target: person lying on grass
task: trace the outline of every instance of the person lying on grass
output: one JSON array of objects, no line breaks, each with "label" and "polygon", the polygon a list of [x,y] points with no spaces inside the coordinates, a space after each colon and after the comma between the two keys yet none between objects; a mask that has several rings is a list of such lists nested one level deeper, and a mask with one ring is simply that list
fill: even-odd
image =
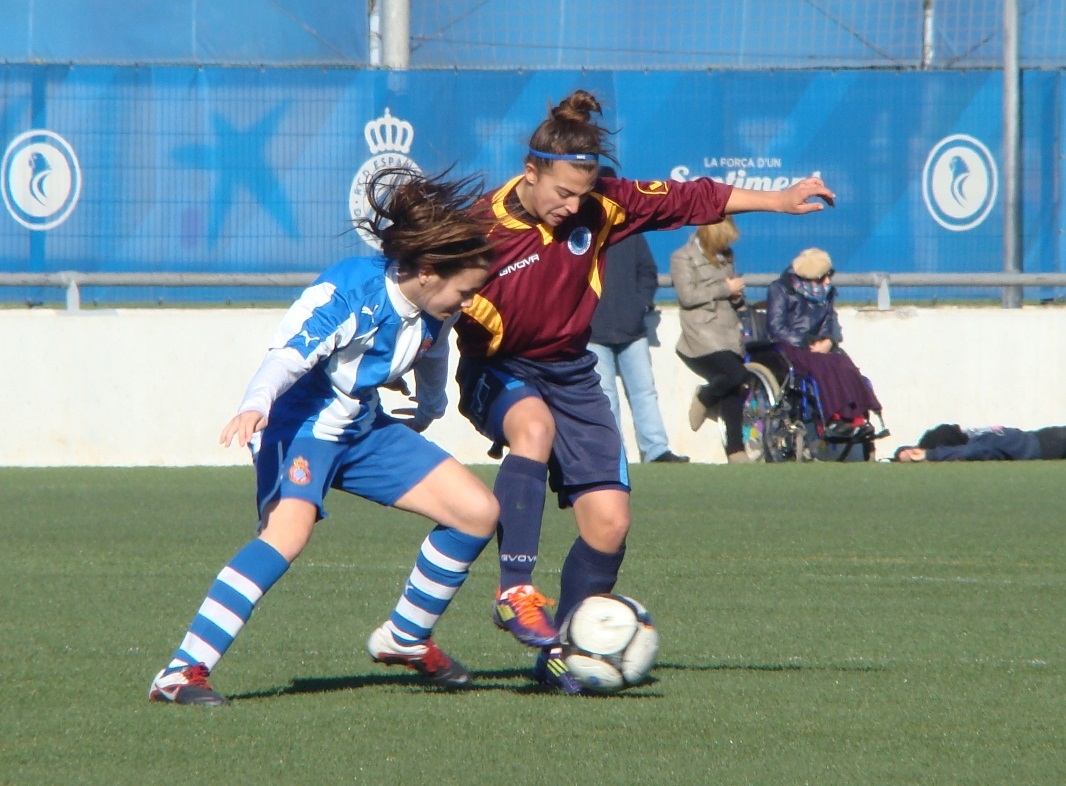
[{"label": "person lying on grass", "polygon": [[904,463],[928,461],[1054,460],[1066,458],[1066,426],[1054,426],[1028,431],[1015,428],[998,426],[988,428],[963,430],[958,424],[941,424],[925,432],[916,446],[901,446],[895,453],[895,460]]}]

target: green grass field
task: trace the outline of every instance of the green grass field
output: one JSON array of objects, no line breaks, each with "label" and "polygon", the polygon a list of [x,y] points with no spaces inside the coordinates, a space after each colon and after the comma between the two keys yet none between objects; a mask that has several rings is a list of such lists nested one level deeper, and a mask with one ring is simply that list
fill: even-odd
[{"label": "green grass field", "polygon": [[[611,698],[575,698],[538,692],[526,678],[533,656],[489,624],[490,598],[495,586],[495,549],[491,546],[438,628],[437,641],[475,673],[476,689],[457,695],[426,690],[407,672],[370,663],[363,641],[391,609],[427,527],[416,518],[334,493],[326,502],[331,512],[306,552],[263,602],[211,680],[234,704],[220,709],[149,704],[147,683],[170,656],[217,571],[253,533],[253,476],[248,468],[0,470],[0,784],[405,784],[1066,784],[1066,532],[1061,464],[1050,462],[970,465],[634,466],[634,528],[618,590],[647,604],[663,636],[654,682]],[[538,582],[551,594],[574,531],[570,515],[548,506]]]}]

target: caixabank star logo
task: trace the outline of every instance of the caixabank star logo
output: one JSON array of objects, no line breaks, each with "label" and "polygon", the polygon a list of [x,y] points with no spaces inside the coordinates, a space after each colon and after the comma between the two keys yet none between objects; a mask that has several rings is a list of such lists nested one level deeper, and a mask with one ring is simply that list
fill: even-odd
[{"label": "caixabank star logo", "polygon": [[7,147],[0,168],[0,187],[7,210],[18,223],[31,230],[49,230],[61,224],[70,216],[79,199],[82,182],[80,165],[71,145],[59,135],[49,130],[35,129],[19,135]]},{"label": "caixabank star logo", "polygon": [[[363,163],[352,180],[349,197],[349,209],[353,222],[368,217],[372,209],[367,196],[367,182],[377,171],[387,168],[405,168],[421,174],[421,168],[408,156],[414,139],[414,130],[411,123],[392,116],[387,106],[383,116],[370,121],[364,126],[364,136],[373,157]],[[380,241],[364,228],[358,228],[359,235],[366,243],[376,249],[380,249]]]}]

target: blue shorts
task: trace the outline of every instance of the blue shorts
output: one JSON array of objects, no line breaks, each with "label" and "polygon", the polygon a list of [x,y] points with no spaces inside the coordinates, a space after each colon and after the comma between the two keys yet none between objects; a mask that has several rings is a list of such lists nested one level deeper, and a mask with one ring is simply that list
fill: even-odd
[{"label": "blue shorts", "polygon": [[292,498],[308,501],[317,507],[320,520],[328,515],[322,504],[328,489],[335,488],[390,507],[451,455],[398,420],[379,411],[369,432],[352,440],[333,442],[310,437],[292,437],[290,433],[273,434],[268,425],[255,460],[257,479],[257,504],[260,517],[266,506],[274,500]]},{"label": "blue shorts", "polygon": [[460,358],[457,375],[460,392],[459,409],[483,435],[501,445],[506,444],[502,424],[506,412],[521,399],[534,395],[544,401],[554,419],[556,434],[549,463],[549,480],[552,490],[559,494],[560,507],[566,507],[587,491],[612,488],[629,492],[628,464],[616,421],[595,369],[597,358],[591,351],[576,359],[563,361],[536,361],[520,358],[483,359]]}]

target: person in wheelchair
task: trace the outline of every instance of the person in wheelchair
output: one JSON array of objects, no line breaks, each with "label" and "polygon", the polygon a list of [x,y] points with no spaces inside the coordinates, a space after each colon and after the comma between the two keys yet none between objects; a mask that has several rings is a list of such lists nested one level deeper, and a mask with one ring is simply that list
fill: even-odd
[{"label": "person in wheelchair", "polygon": [[768,288],[766,308],[767,334],[787,359],[797,375],[812,378],[817,386],[822,410],[825,436],[838,439],[868,440],[880,435],[869,419],[871,412],[876,413],[884,431],[881,415],[882,406],[868,381],[848,355],[840,347],[842,334],[834,304],[837,289],[830,283],[834,273],[829,253],[817,248],[810,248],[801,252],[775,282]]},{"label": "person in wheelchair", "polygon": [[717,407],[725,429],[725,448],[728,463],[747,463],[751,461],[745,450],[742,419],[748,374],[743,359],[744,347],[739,310],[745,307],[744,280],[736,272],[731,245],[741,236],[731,216],[715,224],[700,226],[687,242],[671,254],[670,271],[679,302],[682,333],[676,347],[676,354],[688,368],[707,382],[696,388],[689,410],[689,426],[696,432],[702,425],[712,408]]}]

